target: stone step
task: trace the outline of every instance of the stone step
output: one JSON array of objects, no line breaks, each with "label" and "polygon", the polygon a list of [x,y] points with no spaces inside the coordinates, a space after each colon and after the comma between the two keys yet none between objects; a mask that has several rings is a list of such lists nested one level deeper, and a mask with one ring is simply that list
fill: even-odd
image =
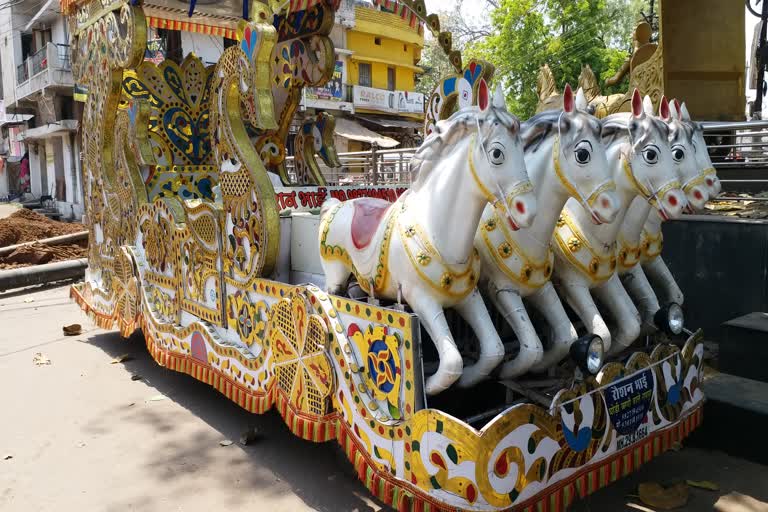
[{"label": "stone step", "polygon": [[741,457],[762,464],[768,464],[768,445],[765,441],[765,435],[768,424],[768,383],[723,373],[719,373],[705,379],[703,389],[707,400],[705,404],[703,425],[690,437],[690,443],[704,448],[723,451],[731,455]]},{"label": "stone step", "polygon": [[768,313],[754,312],[724,323],[719,345],[719,357],[718,368],[721,372],[750,379],[768,382]]}]

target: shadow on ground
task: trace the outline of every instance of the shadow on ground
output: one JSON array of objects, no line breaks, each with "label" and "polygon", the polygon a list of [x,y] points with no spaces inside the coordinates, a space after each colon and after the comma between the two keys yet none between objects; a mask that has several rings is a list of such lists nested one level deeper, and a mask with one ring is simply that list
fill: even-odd
[{"label": "shadow on ground", "polygon": [[[93,335],[86,342],[103,350],[110,359],[127,353],[131,358],[122,363],[129,374],[136,375],[169,399],[188,410],[222,435],[221,439],[230,439],[236,444],[223,448],[206,433],[190,438],[182,438],[158,451],[146,465],[146,470],[160,481],[177,478],[182,482],[186,475],[206,466],[214,456],[221,457],[221,450],[243,450],[248,457],[235,457],[227,473],[216,476],[221,480],[211,484],[232,489],[230,502],[223,510],[238,506],[238,495],[258,487],[261,493],[284,492],[284,485],[275,485],[278,480],[288,485],[291,491],[310,507],[322,511],[375,511],[385,507],[370,497],[335,441],[317,444],[301,440],[290,432],[275,408],[264,415],[251,415],[211,387],[188,376],[159,366],[149,355],[140,331],[126,341],[115,332]],[[128,402],[112,411],[105,411],[101,421],[85,426],[94,434],[105,433],[112,421],[141,422],[150,426],[160,434],[175,430],[174,418],[151,408],[131,407]],[[241,434],[251,427],[257,428],[260,436],[256,442],[244,447],[238,443]],[[201,492],[198,488],[189,492]]]}]

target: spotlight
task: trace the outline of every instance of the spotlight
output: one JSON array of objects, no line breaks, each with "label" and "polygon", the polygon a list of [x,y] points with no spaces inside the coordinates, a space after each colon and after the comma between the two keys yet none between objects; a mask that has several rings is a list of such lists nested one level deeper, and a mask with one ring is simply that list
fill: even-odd
[{"label": "spotlight", "polygon": [[578,338],[571,346],[570,349],[570,355],[575,362],[579,365],[583,372],[596,375],[602,367],[604,360],[604,349],[603,342],[600,336],[591,334]]}]

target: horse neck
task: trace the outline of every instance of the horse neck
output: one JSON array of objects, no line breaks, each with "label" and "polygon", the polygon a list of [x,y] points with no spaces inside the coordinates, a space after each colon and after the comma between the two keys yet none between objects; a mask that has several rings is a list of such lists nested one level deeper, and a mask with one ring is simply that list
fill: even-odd
[{"label": "horse neck", "polygon": [[447,264],[458,264],[467,262],[472,254],[475,233],[479,224],[482,213],[487,201],[480,192],[470,172],[467,153],[469,147],[456,151],[443,162],[434,162],[440,169],[433,170],[427,181],[406,199],[410,218],[420,224],[428,235],[432,244]]},{"label": "horse neck", "polygon": [[621,231],[624,239],[628,244],[634,245],[638,244],[645,224],[649,217],[652,207],[648,201],[641,197],[635,197],[629,207],[625,216]]},{"label": "horse neck", "polygon": [[527,239],[535,242],[526,247],[527,252],[532,259],[541,260],[549,253],[549,242],[555,229],[555,225],[568,198],[568,194],[555,174],[552,151],[554,143],[554,138],[549,143],[534,153],[526,153],[525,160],[530,179],[534,187],[538,206],[536,215],[531,226],[513,233],[513,237],[523,241]]}]

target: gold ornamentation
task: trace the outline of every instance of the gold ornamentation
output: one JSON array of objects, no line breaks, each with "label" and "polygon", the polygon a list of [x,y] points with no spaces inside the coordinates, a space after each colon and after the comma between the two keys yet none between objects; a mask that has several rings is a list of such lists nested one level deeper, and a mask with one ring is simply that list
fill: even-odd
[{"label": "gold ornamentation", "polygon": [[431,257],[424,252],[420,252],[417,256],[417,261],[418,259],[419,264],[426,266],[427,264],[428,266],[431,261]]},{"label": "gold ornamentation", "polygon": [[[407,227],[401,226],[400,233],[404,248],[414,269],[421,280],[427,284],[438,293],[456,299],[462,299],[471,293],[475,286],[476,277],[480,268],[480,258],[475,248],[467,262],[462,264],[450,265],[445,262],[430,241],[423,229],[417,224],[413,224]],[[430,257],[429,264],[420,263],[417,254],[425,253]],[[408,232],[413,232],[409,237]]]},{"label": "gold ornamentation", "polygon": [[561,216],[563,223],[555,229],[554,237],[559,253],[586,276],[597,282],[605,282],[612,276],[616,266],[617,243],[614,242],[597,250],[592,246],[576,224],[564,210]]},{"label": "gold ornamentation", "polygon": [[508,242],[505,242],[498,246],[498,254],[503,258],[507,258],[511,256],[513,252],[513,250],[511,246]]},{"label": "gold ornamentation", "polygon": [[290,403],[296,410],[316,416],[325,416],[329,411],[329,397],[334,389],[334,373],[327,352],[329,337],[327,326],[320,315],[311,313],[312,309],[302,295],[297,294],[292,297],[279,301],[270,311],[267,346],[271,351],[274,359],[275,385],[284,392]]},{"label": "gold ornamentation", "polygon": [[493,218],[488,220],[485,224],[485,230],[489,232],[494,230],[496,227],[496,222],[495,218]]}]

